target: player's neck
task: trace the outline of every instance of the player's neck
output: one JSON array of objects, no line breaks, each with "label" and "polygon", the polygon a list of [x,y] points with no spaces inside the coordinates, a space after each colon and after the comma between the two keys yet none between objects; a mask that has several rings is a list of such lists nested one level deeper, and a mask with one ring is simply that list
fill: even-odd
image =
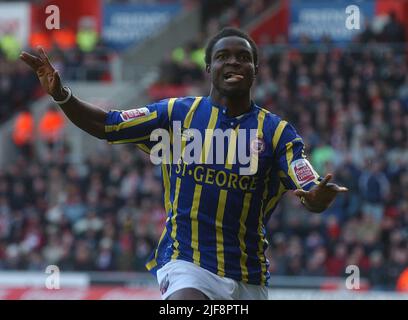
[{"label": "player's neck", "polygon": [[247,95],[234,96],[236,97],[226,96],[221,94],[215,90],[211,90],[210,97],[213,103],[220,106],[225,106],[227,109],[227,113],[229,117],[234,117],[238,116],[247,112],[251,109],[251,96],[249,92]]}]

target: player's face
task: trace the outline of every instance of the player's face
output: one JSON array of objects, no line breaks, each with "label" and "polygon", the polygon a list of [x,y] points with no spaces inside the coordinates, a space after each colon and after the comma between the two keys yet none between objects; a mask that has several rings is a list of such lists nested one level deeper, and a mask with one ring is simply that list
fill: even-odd
[{"label": "player's face", "polygon": [[249,42],[242,38],[235,36],[221,38],[213,47],[212,54],[211,64],[207,66],[207,70],[210,74],[213,87],[223,95],[229,97],[239,96],[248,94],[253,82],[256,72],[256,67],[254,64],[254,59],[252,50]]}]

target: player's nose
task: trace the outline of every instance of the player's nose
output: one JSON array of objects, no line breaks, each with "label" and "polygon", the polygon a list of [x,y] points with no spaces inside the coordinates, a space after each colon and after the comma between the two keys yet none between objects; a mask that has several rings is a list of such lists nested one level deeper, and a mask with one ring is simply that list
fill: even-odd
[{"label": "player's nose", "polygon": [[227,60],[226,58],[225,64],[228,65],[240,65],[239,59],[234,55],[230,55],[228,58]]}]

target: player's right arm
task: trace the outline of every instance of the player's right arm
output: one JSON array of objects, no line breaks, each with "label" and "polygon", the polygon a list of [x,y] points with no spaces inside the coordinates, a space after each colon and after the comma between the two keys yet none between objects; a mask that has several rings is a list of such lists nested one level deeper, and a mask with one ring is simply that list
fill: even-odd
[{"label": "player's right arm", "polygon": [[[93,105],[80,100],[73,96],[65,103],[59,105],[68,118],[77,126],[83,130],[96,137],[102,139],[106,139],[105,128],[105,123],[107,116],[107,112]],[[40,81],[42,88],[57,101],[63,101],[68,95],[68,91],[62,86],[59,74],[51,64],[43,48],[39,47],[37,57],[26,52],[22,52],[19,58],[23,61],[35,71]]]}]

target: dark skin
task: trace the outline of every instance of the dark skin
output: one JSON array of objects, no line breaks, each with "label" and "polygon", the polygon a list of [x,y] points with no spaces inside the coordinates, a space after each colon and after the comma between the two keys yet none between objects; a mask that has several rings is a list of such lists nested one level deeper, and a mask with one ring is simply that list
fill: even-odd
[{"label": "dark skin", "polygon": [[[227,107],[228,116],[233,117],[246,113],[250,110],[251,102],[251,88],[259,67],[254,64],[254,58],[252,49],[248,41],[240,37],[232,36],[223,38],[216,42],[212,50],[211,63],[206,66],[206,71],[210,74],[212,83],[210,97],[215,104],[222,105]],[[80,100],[73,96],[68,102],[60,106],[69,119],[81,129],[98,138],[105,139],[104,129],[107,112],[95,106]],[[22,51],[20,57],[37,75],[44,90],[56,100],[61,101],[68,97],[68,92],[63,88],[59,74],[51,64],[44,50],[39,46],[38,57]],[[329,182],[332,178],[332,174],[327,174],[320,184],[307,191],[299,189],[294,191],[295,195],[299,197],[307,209],[312,212],[321,212],[325,210],[331,205],[338,193],[345,193],[348,189]],[[183,288],[169,296],[169,300],[206,300],[209,298],[195,288]]]},{"label": "dark skin", "polygon": [[[255,64],[254,66],[252,49],[248,41],[237,36],[223,38],[216,42],[213,48],[211,58],[211,64],[206,66],[206,70],[210,75],[212,84],[210,94],[211,100],[217,104],[226,106],[228,111],[228,116],[234,117],[249,111],[251,103],[251,95],[250,90],[259,68]],[[225,76],[232,73],[242,76],[241,80],[230,83],[226,81]]]},{"label": "dark skin", "polygon": [[209,300],[209,298],[200,291],[194,288],[184,288],[176,291],[167,298],[167,300]]},{"label": "dark skin", "polygon": [[[88,133],[100,139],[105,139],[105,131],[104,129],[107,112],[93,105],[80,100],[73,96],[68,102],[60,106],[63,111],[70,120],[77,126]],[[63,101],[69,93],[63,88],[59,74],[51,64],[45,52],[42,47],[38,47],[38,57],[25,52],[20,53],[20,59],[26,63],[37,75],[44,90],[57,101]]]}]

